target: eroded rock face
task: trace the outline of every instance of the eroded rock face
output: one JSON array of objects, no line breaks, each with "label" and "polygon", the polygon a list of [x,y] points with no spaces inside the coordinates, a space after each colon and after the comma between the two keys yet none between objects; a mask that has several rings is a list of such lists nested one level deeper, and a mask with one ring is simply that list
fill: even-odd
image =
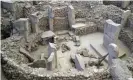
[{"label": "eroded rock face", "polygon": [[127,66],[126,62],[119,59],[116,59],[112,60],[112,65],[110,69],[110,74],[111,72],[112,78],[114,80],[127,80],[127,79],[132,77],[132,74],[129,70]]},{"label": "eroded rock face", "polygon": [[122,29],[119,35],[119,39],[123,41],[129,48],[131,51],[132,53],[133,51],[133,33],[131,29],[129,28],[126,28]]}]

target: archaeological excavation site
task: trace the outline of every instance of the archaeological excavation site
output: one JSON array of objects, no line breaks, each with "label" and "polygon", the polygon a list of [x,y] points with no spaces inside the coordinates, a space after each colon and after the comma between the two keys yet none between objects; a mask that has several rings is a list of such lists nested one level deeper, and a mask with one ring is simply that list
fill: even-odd
[{"label": "archaeological excavation site", "polygon": [[129,1],[107,1],[103,0],[91,1],[65,1],[57,0],[59,1],[54,0],[34,1],[18,1],[20,0],[15,1],[13,0],[9,1],[2,0],[1,3],[1,80],[133,80],[133,1],[127,0]]}]

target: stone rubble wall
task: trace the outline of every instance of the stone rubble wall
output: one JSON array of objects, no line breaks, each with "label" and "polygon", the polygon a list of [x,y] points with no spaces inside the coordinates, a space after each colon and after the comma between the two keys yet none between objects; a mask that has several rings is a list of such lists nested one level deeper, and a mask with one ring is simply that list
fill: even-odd
[{"label": "stone rubble wall", "polygon": [[49,29],[48,26],[48,18],[46,17],[42,17],[39,21],[38,25],[40,30],[47,31]]},{"label": "stone rubble wall", "polygon": [[7,76],[7,79],[10,80],[105,80],[103,79],[111,80],[110,76],[109,75],[106,71],[102,73],[103,72],[98,73],[94,73],[96,74],[91,76],[86,76],[81,73],[83,72],[77,72],[81,74],[78,75],[69,73],[66,73],[70,75],[68,77],[67,75],[60,73],[62,74],[55,73],[51,75],[49,74],[50,75],[46,74],[42,74],[42,72],[40,72],[45,70],[42,68],[32,68],[25,65],[19,65],[15,63],[8,59],[4,58],[1,60],[4,61],[2,65],[3,71],[4,69],[5,76]]},{"label": "stone rubble wall", "polygon": [[127,26],[124,27],[130,27],[133,31],[133,12],[129,17],[127,21]]},{"label": "stone rubble wall", "polygon": [[83,28],[78,28],[74,30],[75,34],[78,35],[84,35],[95,32],[97,31],[97,27],[95,23],[91,22],[86,23],[86,26],[81,27]]},{"label": "stone rubble wall", "polygon": [[119,39],[124,42],[131,51],[132,53],[133,51],[133,32],[130,30],[122,29],[119,35]]},{"label": "stone rubble wall", "polygon": [[55,6],[57,7],[53,7],[54,21],[53,25],[54,27],[55,32],[57,29],[57,31],[60,30],[65,30],[69,28],[68,17],[68,10],[67,6],[59,6],[61,7],[57,6],[59,7]]},{"label": "stone rubble wall", "polygon": [[68,22],[68,18],[66,17],[55,17],[54,20],[54,30],[56,31],[60,30],[64,30],[68,29],[69,25]]},{"label": "stone rubble wall", "polygon": [[58,7],[53,10],[54,14],[54,17],[67,17],[68,16],[67,11],[68,11],[67,6],[62,6],[64,7]]}]

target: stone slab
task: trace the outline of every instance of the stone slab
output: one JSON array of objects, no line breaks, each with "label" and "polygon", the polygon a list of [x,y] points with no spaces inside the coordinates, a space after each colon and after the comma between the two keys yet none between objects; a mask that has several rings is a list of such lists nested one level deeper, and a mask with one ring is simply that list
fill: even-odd
[{"label": "stone slab", "polygon": [[50,31],[45,31],[44,33],[43,31],[41,38],[47,38],[54,37],[55,36],[54,32]]},{"label": "stone slab", "polygon": [[84,70],[85,68],[84,60],[83,59],[81,55],[80,54],[76,54],[75,56],[75,60],[73,61],[75,61],[75,65],[78,70]]},{"label": "stone slab", "polygon": [[75,13],[74,9],[72,5],[69,5],[68,8],[68,15],[69,25],[71,28],[74,23],[75,25]]}]

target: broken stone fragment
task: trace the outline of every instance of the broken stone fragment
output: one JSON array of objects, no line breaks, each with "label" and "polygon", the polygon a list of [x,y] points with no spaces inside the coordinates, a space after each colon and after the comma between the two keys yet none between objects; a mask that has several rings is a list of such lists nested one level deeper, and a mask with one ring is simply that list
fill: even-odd
[{"label": "broken stone fragment", "polygon": [[80,54],[76,54],[75,57],[75,61],[74,59],[75,63],[76,69],[81,71],[85,69],[85,64],[83,59],[81,55]]},{"label": "broken stone fragment", "polygon": [[75,41],[75,46],[80,46],[80,40],[79,36],[74,36],[73,39],[74,43]]},{"label": "broken stone fragment", "polygon": [[62,53],[67,52],[65,51],[70,51],[70,48],[67,44],[63,43],[61,47],[62,49]]},{"label": "broken stone fragment", "polygon": [[80,54],[84,56],[85,57],[89,57],[89,50],[86,49],[86,48],[82,48],[79,50],[77,50],[77,54]]},{"label": "broken stone fragment", "polygon": [[27,52],[24,48],[20,47],[20,51],[19,49],[20,53],[21,53],[29,59],[29,61],[33,62],[34,60],[34,58],[32,58],[28,51]]}]

